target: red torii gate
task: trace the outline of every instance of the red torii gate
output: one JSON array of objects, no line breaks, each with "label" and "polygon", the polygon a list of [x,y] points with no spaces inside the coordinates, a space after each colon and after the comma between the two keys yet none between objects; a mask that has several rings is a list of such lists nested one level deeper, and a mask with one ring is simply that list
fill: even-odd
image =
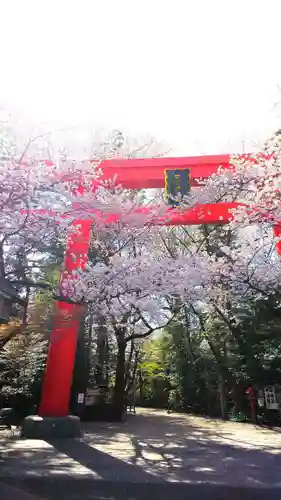
[{"label": "red torii gate", "polygon": [[[79,319],[81,315],[81,306],[59,301],[57,306],[56,318],[50,340],[48,357],[43,381],[41,401],[39,411],[39,416],[62,417],[68,416],[70,395],[75,357],[79,324]],[[191,187],[196,186],[220,169],[231,169],[231,155],[214,155],[208,156],[177,158],[165,158],[118,160],[107,160],[102,162],[100,166],[103,173],[101,178],[105,180],[115,178],[117,182],[125,188],[134,189],[164,188],[165,170],[189,169]],[[182,212],[170,210],[165,224],[174,225],[219,224],[227,224],[232,218],[231,210],[238,205],[234,203],[219,203],[197,206],[191,209],[187,209]],[[88,251],[90,232],[92,221],[86,216],[84,220],[75,221],[74,226],[78,229],[76,239],[69,238],[66,249],[65,265],[61,280],[69,273],[85,264],[85,255]],[[281,250],[279,243],[277,251]],[[278,227],[275,234],[279,233]]]}]

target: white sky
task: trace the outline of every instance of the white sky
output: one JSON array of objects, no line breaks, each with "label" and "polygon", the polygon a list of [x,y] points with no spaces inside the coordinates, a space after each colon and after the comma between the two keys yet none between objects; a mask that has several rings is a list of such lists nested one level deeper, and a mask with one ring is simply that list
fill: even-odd
[{"label": "white sky", "polygon": [[17,110],[38,122],[50,122],[52,127],[64,125],[91,124],[123,129],[133,134],[149,132],[173,147],[175,154],[217,153],[240,148],[243,140],[247,149],[252,149],[253,142],[266,136],[269,131],[281,126],[281,106],[273,107],[281,98],[277,85],[281,83],[281,0],[275,0],[108,0],[0,0],[0,42],[1,52],[0,91],[0,107]]}]

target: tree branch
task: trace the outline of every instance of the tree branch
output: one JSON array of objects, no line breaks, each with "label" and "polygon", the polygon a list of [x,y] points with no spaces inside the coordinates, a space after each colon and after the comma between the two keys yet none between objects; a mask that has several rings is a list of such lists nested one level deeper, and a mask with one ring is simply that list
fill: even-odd
[{"label": "tree branch", "polygon": [[147,337],[156,331],[161,330],[159,329],[165,328],[172,322],[178,313],[178,309],[165,324],[157,327],[152,327],[139,311],[137,311],[139,314],[139,319],[141,319],[144,324],[148,329],[146,332],[138,334],[132,334],[128,337],[125,340],[126,344],[131,341],[135,340],[136,339],[142,339]]}]

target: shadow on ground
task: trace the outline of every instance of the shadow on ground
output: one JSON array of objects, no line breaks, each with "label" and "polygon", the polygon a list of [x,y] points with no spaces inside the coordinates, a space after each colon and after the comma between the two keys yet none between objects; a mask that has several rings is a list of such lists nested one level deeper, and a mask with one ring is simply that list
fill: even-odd
[{"label": "shadow on ground", "polygon": [[[151,415],[146,414],[132,417],[125,426],[119,425],[103,426],[92,430],[91,426],[85,428],[85,442],[89,447],[101,450],[116,458],[123,455],[123,459],[160,480],[198,482],[221,483],[237,485],[281,487],[281,457],[280,453],[281,441],[281,433],[276,436],[268,431],[256,430],[246,425],[229,425],[229,429],[222,431],[222,421],[212,422],[210,428],[206,420],[206,427],[196,424],[197,419],[189,419],[185,416],[174,416],[170,417],[156,413]],[[243,429],[244,435],[240,432],[236,433],[236,429]],[[94,469],[99,473],[97,464]],[[247,430],[249,435],[253,434],[252,438],[247,436]]]},{"label": "shadow on ground", "polygon": [[[22,485],[30,491],[37,492],[47,499],[73,499],[134,500],[161,498],[169,500],[184,499],[248,499],[281,499],[281,468],[280,451],[281,435],[234,424],[224,428],[221,422],[207,421],[175,415],[170,416],[152,412],[130,417],[126,424],[105,424],[89,423],[85,424],[84,440],[64,440],[45,443],[42,449],[27,448],[22,452],[19,467],[29,472],[20,479],[20,475],[9,480],[8,474],[3,480]],[[11,445],[12,439],[7,438],[6,446],[10,446],[8,461],[13,469],[13,454],[17,455],[20,441],[14,439],[15,449]]]},{"label": "shadow on ground", "polygon": [[[34,495],[38,495],[38,500],[271,500],[280,500],[280,491],[271,489],[265,490],[202,484],[195,485],[191,484],[173,483],[159,484],[96,481],[88,478],[80,479],[72,479],[66,476],[63,478],[32,478],[18,479],[15,481],[5,480],[5,483],[11,486],[16,487]],[[25,500],[20,497],[13,497],[13,500]]]}]

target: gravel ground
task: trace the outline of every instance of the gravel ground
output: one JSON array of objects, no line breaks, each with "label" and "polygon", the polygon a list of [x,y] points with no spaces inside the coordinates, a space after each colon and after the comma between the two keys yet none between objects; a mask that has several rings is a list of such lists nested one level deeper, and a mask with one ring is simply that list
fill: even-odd
[{"label": "gravel ground", "polygon": [[[164,500],[217,498],[215,499],[281,499],[281,432],[275,429],[271,430],[257,428],[252,425],[228,422],[178,414],[168,415],[164,412],[153,410],[148,411],[139,409],[136,416],[129,416],[127,423],[123,424],[90,423],[84,424],[84,439],[49,442],[19,439],[16,435],[12,437],[6,432],[0,434],[0,448],[2,452],[2,459],[0,463],[0,479],[6,484],[38,495],[43,500],[71,499],[135,500],[160,498]],[[26,499],[18,496],[10,498]]]}]

